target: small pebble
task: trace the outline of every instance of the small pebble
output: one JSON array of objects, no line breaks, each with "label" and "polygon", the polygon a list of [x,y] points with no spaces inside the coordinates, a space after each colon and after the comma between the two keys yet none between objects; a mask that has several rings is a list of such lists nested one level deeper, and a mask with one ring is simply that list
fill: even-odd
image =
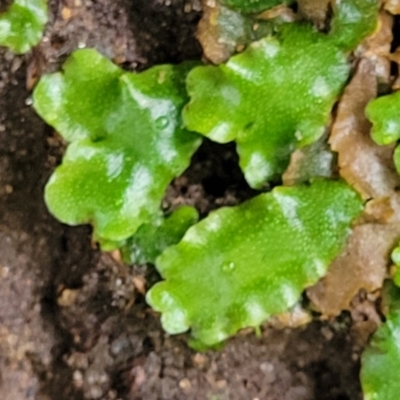
[{"label": "small pebble", "polygon": [[190,379],[185,378],[183,379],[179,382],[179,384],[180,388],[184,390],[188,390],[191,389],[192,386],[190,381],[188,380]]}]

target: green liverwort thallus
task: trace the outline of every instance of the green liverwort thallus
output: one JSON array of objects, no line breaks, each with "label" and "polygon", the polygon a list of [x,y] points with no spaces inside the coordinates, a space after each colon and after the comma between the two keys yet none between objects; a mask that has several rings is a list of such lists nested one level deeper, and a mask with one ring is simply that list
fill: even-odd
[{"label": "green liverwort thallus", "polygon": [[[350,67],[348,61],[348,51],[374,30],[377,25],[378,2],[374,0],[340,0],[333,9],[335,13],[330,34],[319,33],[313,26],[304,23],[284,24],[277,28],[277,33],[253,43],[243,53],[233,56],[227,63],[216,66],[199,66],[189,73],[187,83],[190,100],[183,113],[185,123],[189,129],[196,131],[219,143],[236,141],[242,169],[249,184],[254,188],[262,188],[267,181],[278,178],[287,167],[291,153],[297,148],[315,142],[324,132],[330,117],[331,110],[348,78]],[[225,1],[224,3],[248,4],[253,2]]]},{"label": "green liverwort thallus", "polygon": [[4,13],[0,15],[0,46],[6,46],[16,53],[21,54],[25,53],[38,44],[42,36],[44,27],[48,19],[47,0],[15,0]]},{"label": "green liverwort thallus", "polygon": [[326,180],[317,180],[309,186],[277,187],[272,192],[260,195],[238,206],[219,209],[189,229],[179,244],[166,249],[156,261],[157,268],[165,280],[155,285],[147,294],[147,299],[151,306],[162,313],[162,324],[168,333],[180,333],[190,329],[199,347],[215,345],[246,326],[257,327],[270,316],[283,312],[296,303],[305,287],[312,285],[325,274],[329,264],[341,251],[350,232],[350,223],[362,211],[362,199],[345,183]]},{"label": "green liverwort thallus", "polygon": [[42,78],[34,94],[34,106],[39,114],[70,143],[62,163],[53,174],[46,187],[45,198],[50,211],[63,222],[73,225],[91,222],[94,227],[94,237],[112,248],[118,246],[118,242],[131,237],[141,225],[152,222],[159,214],[160,204],[167,186],[174,177],[182,173],[189,164],[190,158],[200,143],[200,138],[183,127],[181,119],[181,108],[188,101],[183,81],[192,64],[177,66],[167,65],[154,67],[140,74],[125,72],[94,50],[77,50],[64,65],[64,72],[49,75]]}]

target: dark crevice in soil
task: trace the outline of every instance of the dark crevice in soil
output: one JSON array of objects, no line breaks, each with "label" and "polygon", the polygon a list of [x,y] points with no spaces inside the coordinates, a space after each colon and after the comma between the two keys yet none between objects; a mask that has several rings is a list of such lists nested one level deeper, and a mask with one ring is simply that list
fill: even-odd
[{"label": "dark crevice in soil", "polygon": [[206,216],[210,211],[223,206],[231,206],[240,203],[253,197],[259,193],[258,191],[251,189],[245,180],[243,173],[238,164],[239,160],[234,143],[222,145],[205,139],[202,144],[192,158],[192,161],[189,167],[181,176],[174,180],[168,190],[163,204],[167,208],[183,203],[195,206],[199,211],[202,216]]},{"label": "dark crevice in soil", "polygon": [[2,13],[6,11],[7,11],[8,7],[13,3],[13,0],[0,0],[0,13]]},{"label": "dark crevice in soil", "polygon": [[391,44],[391,48],[390,51],[393,52],[400,46],[400,18],[399,16],[395,16],[394,19],[392,31],[393,35],[393,40]]},{"label": "dark crevice in soil", "polygon": [[128,14],[131,28],[137,44],[137,52],[142,57],[138,64],[139,69],[147,68],[156,64],[169,63],[179,63],[185,60],[193,60],[200,59],[202,54],[201,48],[195,37],[195,32],[197,24],[201,16],[199,9],[196,11],[191,7],[192,2],[183,0],[174,0],[167,2],[156,0],[137,0],[130,3]]}]

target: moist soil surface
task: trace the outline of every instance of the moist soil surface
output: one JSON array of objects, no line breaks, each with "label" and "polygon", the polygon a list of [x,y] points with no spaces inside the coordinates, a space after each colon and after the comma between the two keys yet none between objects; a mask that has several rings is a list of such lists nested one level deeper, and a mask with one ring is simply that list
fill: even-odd
[{"label": "moist soil surface", "polygon": [[[115,254],[101,253],[91,241],[91,227],[68,227],[57,222],[47,211],[43,199],[43,188],[52,171],[59,162],[65,147],[55,132],[39,118],[31,107],[31,90],[40,74],[57,70],[69,54],[78,47],[94,47],[126,69],[140,71],[155,64],[201,58],[201,49],[193,34],[202,11],[198,1],[168,0],[55,0],[50,2],[50,19],[42,43],[28,55],[16,56],[5,49],[0,49],[0,399],[79,400],[83,399],[160,400],[188,399],[233,400],[357,400],[362,398],[359,380],[359,359],[365,340],[355,333],[358,322],[347,313],[332,321],[316,321],[303,327],[292,329],[264,326],[258,337],[251,330],[241,332],[220,350],[198,353],[188,347],[188,335],[170,336],[161,329],[159,316],[145,304],[143,293],[159,277],[152,266],[130,266],[119,263]],[[203,216],[219,206],[236,204],[254,195],[240,172],[234,147],[205,142],[193,158],[190,168],[172,183],[166,194],[165,206],[181,203],[194,204]]]}]

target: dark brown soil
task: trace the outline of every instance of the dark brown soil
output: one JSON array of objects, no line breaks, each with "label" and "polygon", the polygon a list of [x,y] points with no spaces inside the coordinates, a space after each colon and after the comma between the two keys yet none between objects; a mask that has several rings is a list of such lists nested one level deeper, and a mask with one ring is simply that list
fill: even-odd
[{"label": "dark brown soil", "polygon": [[[19,57],[0,49],[0,398],[6,400],[38,399],[43,400],[115,399],[128,400],[172,400],[177,399],[234,400],[357,400],[362,398],[358,376],[360,343],[352,339],[352,321],[346,314],[340,320],[313,323],[302,329],[282,330],[266,327],[259,338],[251,332],[243,332],[231,340],[221,351],[197,353],[188,347],[186,334],[171,338],[160,329],[159,316],[147,307],[141,293],[142,286],[158,279],[151,267],[121,265],[108,254],[100,254],[91,244],[89,227],[70,228],[57,222],[49,215],[43,202],[43,186],[60,158],[62,148],[53,131],[40,120],[30,106],[30,93],[27,89],[42,72],[55,70],[71,51],[82,46],[94,47],[128,69],[144,69],[154,64],[200,58],[201,50],[194,37],[194,30],[200,15],[199,2],[178,0],[53,0],[51,4],[51,19],[42,44],[30,55]],[[165,207],[181,202],[195,204],[203,215],[220,205],[238,203],[254,194],[245,183],[236,163],[236,155],[232,146],[219,146],[206,142],[195,156],[189,170],[168,189]]]},{"label": "dark brown soil", "polygon": [[12,4],[12,0],[0,0],[0,11],[1,13],[6,11],[11,4]]}]

